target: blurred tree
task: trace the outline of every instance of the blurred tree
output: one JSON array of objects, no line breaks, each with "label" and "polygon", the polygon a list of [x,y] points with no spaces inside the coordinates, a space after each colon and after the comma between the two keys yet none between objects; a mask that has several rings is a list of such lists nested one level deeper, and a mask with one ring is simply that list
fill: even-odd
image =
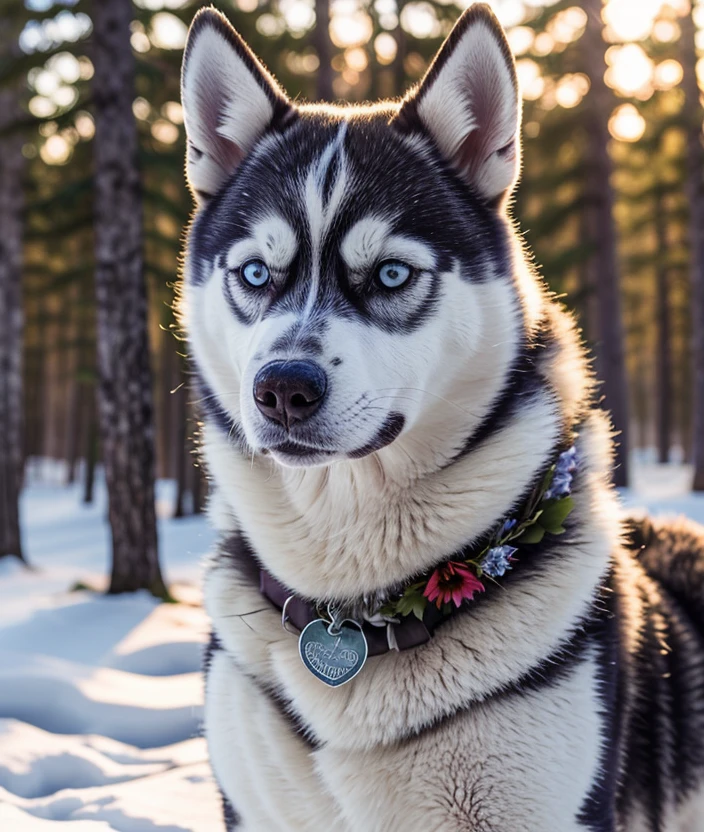
[{"label": "blurred tree", "polygon": [[315,0],[315,24],[313,41],[319,63],[317,75],[316,90],[317,99],[325,101],[333,101],[333,71],[331,62],[333,48],[330,36],[330,15],[329,0]]},{"label": "blurred tree", "polygon": [[[0,557],[14,555],[23,560],[19,516],[19,494],[22,480],[23,462],[21,427],[22,423],[22,346],[23,316],[21,282],[23,259],[23,224],[25,159],[22,152],[24,138],[20,126],[24,119],[22,100],[26,86],[26,80],[20,76],[0,86]],[[6,70],[20,55],[18,37],[21,26],[17,14],[12,15],[10,6],[6,1],[0,8],[0,67]]]},{"label": "blurred tree", "polygon": [[669,242],[668,237],[668,220],[666,203],[662,187],[656,187],[654,203],[654,221],[657,245],[656,250],[656,281],[657,285],[656,308],[657,340],[656,360],[657,374],[657,417],[656,421],[658,461],[662,463],[668,463],[672,436],[672,384],[671,377],[672,367],[670,279],[668,259]]},{"label": "blurred tree", "polygon": [[112,571],[109,592],[114,593],[145,588],[158,597],[168,596],[159,568],[154,495],[154,451],[152,385],[147,328],[147,300],[143,263],[142,193],[138,163],[137,131],[133,114],[135,61],[130,42],[132,0],[93,0],[94,114],[96,295],[98,328],[99,414],[104,464],[109,498],[109,517],[112,534]]},{"label": "blurred tree", "polygon": [[584,0],[583,6],[588,18],[582,41],[586,71],[591,81],[591,88],[586,97],[585,122],[587,145],[586,211],[589,237],[594,247],[588,261],[588,279],[596,298],[598,335],[596,345],[596,362],[597,374],[602,383],[606,408],[611,412],[612,423],[618,433],[615,459],[614,482],[618,487],[628,485],[628,387],[625,365],[621,290],[614,211],[614,195],[611,182],[613,167],[608,147],[610,139],[608,124],[612,109],[612,95],[604,80],[606,66],[602,14],[603,0]]},{"label": "blurred tree", "polygon": [[702,131],[704,116],[697,74],[696,27],[692,13],[681,18],[681,60],[683,72],[682,84],[684,91],[687,146],[687,165],[686,188],[689,206],[689,225],[690,265],[692,289],[692,331],[693,381],[693,452],[694,474],[693,488],[698,491],[704,491],[704,151]]}]

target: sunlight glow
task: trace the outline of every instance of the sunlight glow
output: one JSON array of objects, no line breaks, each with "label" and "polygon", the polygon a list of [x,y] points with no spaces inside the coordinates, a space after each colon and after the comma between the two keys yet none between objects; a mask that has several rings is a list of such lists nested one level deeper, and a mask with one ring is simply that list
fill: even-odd
[{"label": "sunlight glow", "polygon": [[547,32],[541,32],[535,39],[533,46],[533,50],[537,55],[542,56],[550,54],[555,48],[555,42],[552,36]]},{"label": "sunlight glow", "polygon": [[676,41],[680,35],[680,27],[676,22],[671,20],[662,19],[655,22],[652,34],[655,40],[662,43],[671,43]]},{"label": "sunlight glow", "polygon": [[516,67],[520,90],[524,99],[529,100],[536,100],[540,98],[544,91],[545,83],[540,73],[540,69],[537,63],[530,59],[526,58],[517,61]]},{"label": "sunlight glow", "polygon": [[[521,0],[495,0],[492,4],[499,20],[503,26],[509,29],[523,22],[526,16],[525,11],[525,7]],[[463,6],[470,5],[466,0],[459,0],[458,5]]]},{"label": "sunlight glow", "polygon": [[587,20],[587,16],[583,9],[575,6],[561,11],[552,18],[547,25],[546,30],[549,33],[556,43],[564,44],[568,44],[580,37],[586,25]]},{"label": "sunlight glow", "polygon": [[402,27],[414,37],[418,38],[437,37],[442,34],[442,27],[431,4],[427,2],[411,2],[404,6],[400,18]]},{"label": "sunlight glow", "polygon": [[71,146],[62,135],[56,134],[49,137],[40,150],[41,159],[47,164],[52,165],[63,165],[68,161],[71,155]]},{"label": "sunlight glow", "polygon": [[587,76],[579,72],[578,74],[566,75],[558,82],[555,92],[556,102],[562,107],[568,109],[579,105],[589,90],[590,86],[590,82]]},{"label": "sunlight glow", "polygon": [[655,69],[654,78],[655,87],[660,90],[666,90],[676,86],[682,81],[683,75],[683,70],[681,64],[677,61],[673,59],[668,59],[658,64]]},{"label": "sunlight glow", "polygon": [[185,45],[187,30],[186,24],[174,15],[167,12],[158,12],[152,19],[150,38],[153,44],[159,48],[164,49],[182,49]]},{"label": "sunlight glow", "polygon": [[615,41],[637,41],[646,38],[651,32],[653,25],[662,5],[662,0],[609,0],[603,11],[603,18],[610,31],[611,39]]},{"label": "sunlight glow", "polygon": [[315,14],[311,4],[302,0],[282,0],[279,4],[279,9],[292,33],[303,33],[311,29],[315,22]]},{"label": "sunlight glow", "polygon": [[623,104],[614,111],[609,121],[609,129],[612,136],[618,140],[626,142],[636,142],[641,138],[645,130],[646,124],[645,120],[633,104]]},{"label": "sunlight glow", "polygon": [[362,72],[367,68],[368,60],[366,51],[360,47],[354,47],[345,51],[345,60],[348,67],[352,70],[358,73]]},{"label": "sunlight glow", "polygon": [[631,43],[623,46],[614,46],[607,49],[606,58],[609,67],[605,75],[606,83],[623,95],[640,97],[641,93],[648,98],[652,91],[651,85],[654,69],[653,63],[640,45]]},{"label": "sunlight glow", "polygon": [[373,23],[368,14],[360,10],[349,14],[334,14],[330,24],[330,36],[334,44],[340,48],[360,46],[368,42],[373,34]]},{"label": "sunlight glow", "polygon": [[183,116],[183,109],[181,104],[176,101],[167,101],[162,107],[162,114],[174,124],[183,124],[184,119]]},{"label": "sunlight glow", "polygon": [[151,108],[149,102],[142,97],[139,97],[134,100],[132,107],[134,116],[142,121],[148,119],[151,112]]},{"label": "sunlight glow", "polygon": [[28,107],[33,116],[40,118],[46,118],[55,114],[58,108],[54,102],[43,96],[34,96],[28,103]]},{"label": "sunlight glow", "polygon": [[94,122],[92,116],[87,111],[79,111],[76,115],[74,124],[79,135],[82,139],[88,140],[92,138],[95,132]]},{"label": "sunlight glow", "polygon": [[42,96],[51,96],[59,85],[59,78],[57,74],[50,70],[46,69],[40,72],[30,79],[35,90]]},{"label": "sunlight glow", "polygon": [[296,52],[291,51],[286,53],[285,58],[286,67],[294,74],[299,75],[312,75],[319,67],[319,60],[317,55],[313,53],[300,54]]},{"label": "sunlight glow", "polygon": [[27,53],[39,51],[46,51],[66,42],[75,42],[92,31],[92,24],[89,16],[81,12],[75,14],[65,9],[57,14],[55,18],[42,21],[32,20],[27,23],[20,36],[19,43],[22,50]]},{"label": "sunlight glow", "polygon": [[381,33],[374,39],[374,46],[378,62],[382,65],[390,65],[394,60],[397,53],[397,44],[395,38],[388,33]]},{"label": "sunlight glow", "polygon": [[256,23],[257,30],[266,37],[273,37],[280,36],[285,31],[286,23],[282,17],[278,17],[272,14],[263,14],[258,17]]},{"label": "sunlight glow", "polygon": [[158,11],[164,9],[177,9],[185,6],[188,0],[134,0],[136,6],[153,11]]},{"label": "sunlight glow", "polygon": [[70,108],[78,100],[78,93],[74,87],[61,85],[51,96],[51,99],[61,108]]},{"label": "sunlight glow", "polygon": [[77,82],[81,76],[81,68],[78,59],[68,52],[63,52],[55,55],[47,61],[47,67],[56,72],[63,82],[67,84],[73,84]]},{"label": "sunlight glow", "polygon": [[179,130],[177,126],[165,119],[159,119],[151,125],[151,134],[156,140],[163,144],[173,144],[178,140],[179,134]]},{"label": "sunlight glow", "polygon": [[136,31],[132,33],[130,40],[132,48],[139,53],[147,53],[151,47],[151,43],[147,35],[144,32]]},{"label": "sunlight glow", "polygon": [[514,55],[519,56],[527,52],[533,44],[535,37],[533,30],[528,27],[520,26],[507,30],[507,38],[512,51]]},{"label": "sunlight glow", "polygon": [[94,74],[94,70],[93,65],[90,59],[86,56],[80,56],[78,59],[80,70],[80,76],[82,80],[90,80]]}]

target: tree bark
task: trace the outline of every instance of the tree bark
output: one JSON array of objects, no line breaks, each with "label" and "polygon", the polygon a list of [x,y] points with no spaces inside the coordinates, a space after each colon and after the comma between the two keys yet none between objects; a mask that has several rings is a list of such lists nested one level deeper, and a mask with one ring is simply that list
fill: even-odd
[{"label": "tree bark", "polygon": [[704,149],[702,131],[704,116],[696,72],[697,54],[695,39],[696,29],[692,14],[687,14],[681,21],[681,40],[683,75],[682,85],[685,95],[684,116],[687,120],[687,164],[686,187],[689,206],[689,232],[692,305],[693,420],[692,429],[692,453],[694,468],[693,488],[697,491],[704,491]]},{"label": "tree bark", "polygon": [[592,85],[587,100],[585,127],[587,140],[588,171],[585,186],[586,203],[591,237],[596,247],[589,264],[597,314],[596,370],[601,381],[605,407],[610,411],[613,425],[617,434],[613,480],[618,487],[628,484],[628,439],[629,417],[628,390],[624,354],[624,342],[617,243],[614,215],[614,196],[611,181],[613,167],[608,148],[610,138],[608,123],[611,111],[612,96],[604,80],[606,43],[603,38],[602,0],[585,0],[583,7],[588,16],[583,42],[585,64]]},{"label": "tree bark", "polygon": [[86,413],[84,418],[85,432],[85,462],[83,504],[92,504],[94,499],[95,470],[98,453],[98,432],[96,422],[96,391],[91,384],[87,391],[86,402]]},{"label": "tree bark", "polygon": [[668,258],[668,233],[665,200],[658,190],[655,202],[655,227],[657,244],[656,291],[657,345],[657,442],[659,463],[668,463],[671,443],[672,388],[671,379],[671,324]]},{"label": "tree bark", "polygon": [[112,535],[112,570],[109,593],[147,589],[157,597],[168,597],[159,566],[154,487],[155,458],[154,453],[153,397],[147,326],[147,294],[144,276],[141,184],[137,158],[138,138],[133,112],[135,62],[130,43],[130,26],[133,11],[131,0],[93,0],[95,144],[95,225],[98,375],[98,405],[102,450],[109,500],[109,518]]},{"label": "tree bark", "polygon": [[[23,326],[22,287],[24,182],[25,160],[22,153],[23,137],[17,124],[22,115],[21,104],[22,87],[17,82],[0,89],[0,557],[14,555],[23,560],[19,514],[19,496],[22,482],[23,460],[22,416],[22,368]],[[13,22],[0,16],[0,59],[11,59],[18,53],[17,28]]]},{"label": "tree bark", "polygon": [[334,96],[333,92],[332,45],[329,32],[330,20],[330,13],[329,0],[315,0],[316,21],[313,35],[314,45],[319,61],[319,66],[316,81],[316,95],[319,100],[332,101]]},{"label": "tree bark", "polygon": [[406,90],[406,79],[405,60],[407,52],[407,36],[401,25],[400,18],[404,8],[408,0],[398,0],[397,7],[398,23],[392,33],[397,45],[397,51],[392,66],[394,81],[394,96],[403,96]]}]

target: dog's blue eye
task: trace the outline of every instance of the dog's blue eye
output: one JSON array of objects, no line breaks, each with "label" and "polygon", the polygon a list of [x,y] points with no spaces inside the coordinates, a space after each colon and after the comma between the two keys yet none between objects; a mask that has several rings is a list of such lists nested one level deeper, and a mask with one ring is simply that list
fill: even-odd
[{"label": "dog's blue eye", "polygon": [[377,273],[377,280],[386,288],[393,289],[398,288],[405,284],[412,275],[412,271],[411,267],[404,263],[399,261],[386,261],[379,266]]},{"label": "dog's blue eye", "polygon": [[260,260],[253,259],[247,262],[241,267],[240,272],[243,279],[247,284],[256,288],[260,288],[267,284],[270,278],[270,274],[268,268],[265,263]]}]

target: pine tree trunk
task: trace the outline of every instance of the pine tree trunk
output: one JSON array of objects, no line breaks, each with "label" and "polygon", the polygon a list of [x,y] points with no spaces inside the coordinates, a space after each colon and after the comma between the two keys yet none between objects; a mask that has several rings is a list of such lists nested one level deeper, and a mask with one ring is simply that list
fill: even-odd
[{"label": "pine tree trunk", "polygon": [[681,19],[681,39],[683,75],[682,85],[685,92],[684,115],[687,120],[687,166],[686,185],[689,208],[689,232],[692,311],[693,411],[692,437],[693,445],[694,480],[693,487],[696,491],[704,491],[704,150],[702,131],[704,117],[696,71],[697,55],[695,39],[696,29],[693,18],[690,14]]},{"label": "pine tree trunk", "polygon": [[315,0],[316,21],[313,35],[314,45],[319,61],[319,66],[316,81],[316,95],[319,100],[326,101],[332,101],[334,96],[333,92],[332,45],[329,32],[330,16],[329,0]]},{"label": "pine tree trunk", "polygon": [[201,463],[197,462],[192,465],[193,484],[192,491],[193,502],[192,509],[193,514],[197,515],[202,513],[204,509],[205,496],[207,492],[207,483],[204,474],[204,470]]},{"label": "pine tree trunk", "polygon": [[85,430],[85,462],[83,504],[92,504],[94,499],[95,470],[98,453],[98,433],[96,421],[96,392],[92,385],[87,389],[86,402],[86,414],[84,418]]},{"label": "pine tree trunk", "polygon": [[408,0],[398,0],[397,5],[397,13],[399,21],[392,33],[397,45],[397,51],[392,66],[395,87],[394,96],[401,96],[405,94],[406,90],[406,78],[405,61],[408,50],[407,43],[407,35],[400,22],[401,14]]},{"label": "pine tree trunk", "polygon": [[588,173],[586,179],[586,198],[591,240],[595,243],[595,250],[590,260],[591,284],[596,294],[595,301],[597,316],[596,370],[601,382],[605,406],[610,412],[613,425],[618,435],[613,478],[616,485],[625,486],[628,481],[628,435],[629,421],[628,390],[624,354],[624,342],[616,230],[614,216],[614,197],[611,181],[613,166],[608,150],[609,139],[608,122],[611,110],[612,96],[604,81],[606,44],[603,38],[602,0],[585,0],[583,7],[588,16],[583,45],[587,73],[591,80],[591,89],[588,95],[585,124],[587,139]]},{"label": "pine tree trunk", "polygon": [[95,176],[95,225],[98,375],[98,405],[102,450],[109,501],[109,518],[112,535],[112,571],[109,593],[147,589],[158,597],[168,596],[158,561],[157,531],[155,515],[153,397],[147,328],[147,299],[143,261],[142,196],[137,156],[138,140],[133,111],[135,62],[130,43],[130,26],[133,11],[131,0],[93,0],[94,81],[93,88],[96,132],[94,142]]},{"label": "pine tree trunk", "polygon": [[668,257],[668,240],[666,208],[662,194],[657,191],[655,206],[655,227],[657,243],[657,267],[656,272],[657,294],[656,302],[657,332],[657,434],[658,459],[660,463],[668,463],[671,441],[672,388],[671,379],[671,326]]},{"label": "pine tree trunk", "polygon": [[[22,480],[23,460],[22,419],[22,379],[23,315],[21,283],[23,250],[23,218],[25,161],[22,153],[23,137],[15,126],[22,113],[20,104],[21,88],[17,83],[0,88],[0,557],[14,555],[23,560],[19,516],[19,497]],[[0,64],[18,53],[16,30],[11,21],[0,16]]]}]

